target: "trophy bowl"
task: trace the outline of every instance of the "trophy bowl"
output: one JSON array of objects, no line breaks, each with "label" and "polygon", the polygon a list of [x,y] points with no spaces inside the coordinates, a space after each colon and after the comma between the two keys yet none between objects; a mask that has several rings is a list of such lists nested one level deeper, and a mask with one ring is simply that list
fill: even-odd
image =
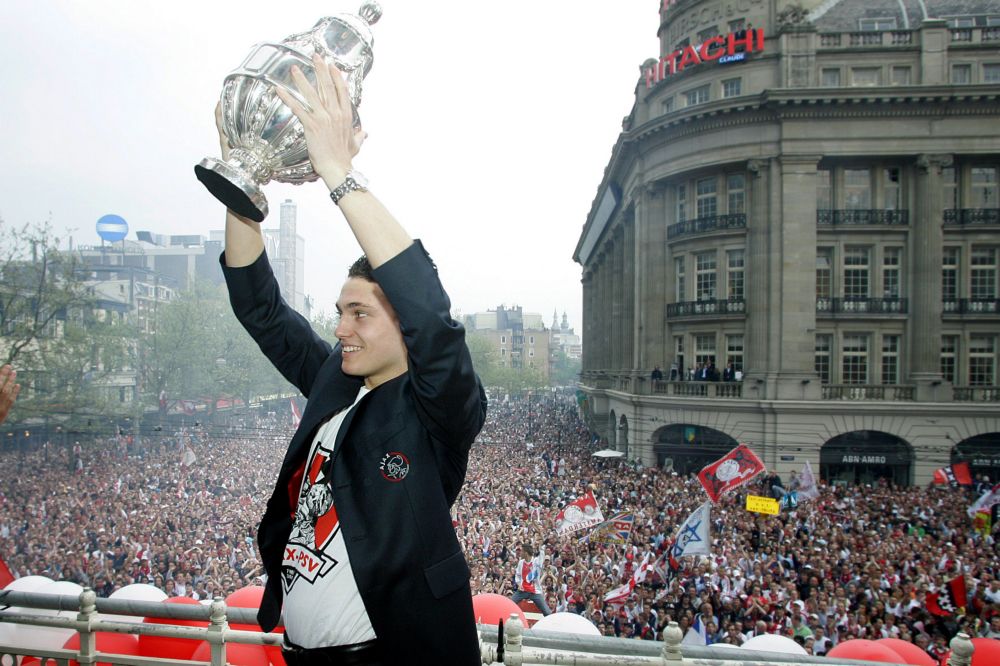
[{"label": "trophy bowl", "polygon": [[351,100],[355,127],[361,127],[357,108],[360,104],[363,79],[371,68],[373,56],[373,39],[370,27],[382,14],[376,2],[365,2],[358,15],[340,14],[320,19],[310,31],[289,36],[280,43],[264,43],[256,45],[241,65],[226,77],[221,95],[222,128],[230,147],[228,160],[206,157],[194,167],[196,176],[214,196],[236,214],[261,223],[268,213],[268,204],[261,187],[271,180],[295,184],[310,182],[318,178],[309,159],[302,124],[274,92],[279,87],[307,106],[291,77],[291,67],[297,65],[311,85],[317,85],[312,56],[316,53],[333,62],[344,74]]}]

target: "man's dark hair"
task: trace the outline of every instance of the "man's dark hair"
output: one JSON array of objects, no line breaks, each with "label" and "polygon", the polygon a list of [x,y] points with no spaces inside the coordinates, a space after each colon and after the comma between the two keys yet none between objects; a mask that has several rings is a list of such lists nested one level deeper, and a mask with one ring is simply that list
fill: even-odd
[{"label": "man's dark hair", "polygon": [[370,282],[376,282],[373,276],[373,269],[366,255],[363,255],[351,265],[348,271],[348,278],[360,278]]}]

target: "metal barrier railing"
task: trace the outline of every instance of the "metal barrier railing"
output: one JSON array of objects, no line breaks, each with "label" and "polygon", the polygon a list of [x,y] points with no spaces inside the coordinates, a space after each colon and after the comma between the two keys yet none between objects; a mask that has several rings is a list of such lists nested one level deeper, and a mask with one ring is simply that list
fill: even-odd
[{"label": "metal barrier railing", "polygon": [[[256,624],[256,609],[228,608],[222,599],[217,598],[209,605],[177,605],[154,602],[97,598],[92,590],[86,589],[78,596],[0,591],[0,623],[72,629],[79,635],[79,649],[25,647],[14,644],[0,644],[0,660],[4,664],[18,663],[14,657],[38,657],[45,666],[52,660],[59,666],[68,666],[71,659],[82,666],[104,663],[126,666],[226,666],[226,644],[281,646],[282,634],[229,629],[229,620],[239,624]],[[876,662],[815,657],[708,646],[681,646],[682,632],[676,623],[670,622],[663,642],[596,636],[574,635],[525,629],[515,614],[506,624],[502,642],[498,638],[498,627],[479,625],[480,647],[483,664],[501,663],[510,666],[573,664],[579,666],[784,666],[790,664],[822,664],[826,666],[846,666],[872,664]],[[171,659],[99,652],[96,645],[96,632],[105,632],[177,638],[209,642],[210,661]],[[970,666],[974,647],[967,634],[961,633],[951,641],[952,653],[947,666]],[[207,628],[100,619],[100,613],[160,619],[208,621]],[[77,612],[76,618],[22,613],[17,609],[36,609]],[[410,663],[421,663],[418,655],[412,655]]]}]

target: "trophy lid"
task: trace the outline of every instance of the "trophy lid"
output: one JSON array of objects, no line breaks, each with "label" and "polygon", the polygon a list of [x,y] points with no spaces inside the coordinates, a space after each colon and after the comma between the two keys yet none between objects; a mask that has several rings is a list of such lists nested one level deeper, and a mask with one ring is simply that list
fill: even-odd
[{"label": "trophy lid", "polygon": [[312,33],[315,38],[334,59],[341,68],[349,70],[361,69],[363,76],[367,74],[372,66],[374,39],[370,26],[380,19],[382,12],[380,5],[373,1],[368,1],[361,6],[357,14],[345,12],[320,19],[314,27]]}]

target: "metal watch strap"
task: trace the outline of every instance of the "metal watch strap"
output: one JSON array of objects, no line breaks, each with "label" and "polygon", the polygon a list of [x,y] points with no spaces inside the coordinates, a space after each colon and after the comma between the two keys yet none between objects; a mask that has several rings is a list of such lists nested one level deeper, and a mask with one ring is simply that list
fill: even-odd
[{"label": "metal watch strap", "polygon": [[[364,180],[362,176],[354,171],[350,171],[346,176],[344,181],[330,192],[330,196],[333,202],[339,205],[339,201],[348,193],[354,191],[367,191],[366,184],[360,183],[357,180]],[[356,179],[356,173],[359,178]]]}]

